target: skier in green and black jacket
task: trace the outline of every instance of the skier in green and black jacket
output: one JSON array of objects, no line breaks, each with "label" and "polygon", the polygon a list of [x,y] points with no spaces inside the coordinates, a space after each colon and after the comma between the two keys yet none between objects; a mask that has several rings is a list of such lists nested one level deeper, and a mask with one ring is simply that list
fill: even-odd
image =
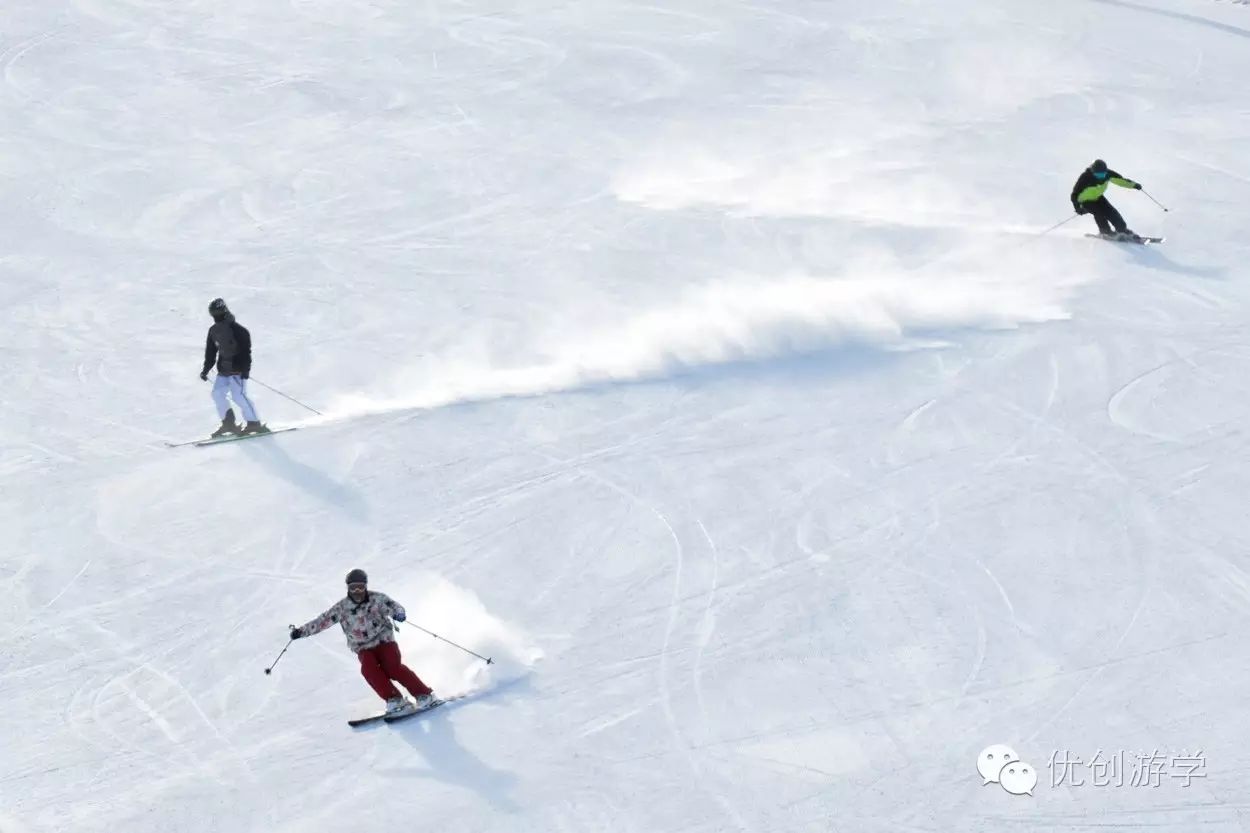
[{"label": "skier in green and black jacket", "polygon": [[1071,200],[1076,214],[1092,214],[1101,234],[1110,235],[1113,229],[1121,235],[1137,236],[1127,226],[1123,218],[1116,208],[1103,196],[1109,184],[1141,191],[1142,184],[1126,178],[1109,168],[1104,160],[1097,159],[1078,177],[1071,194]]}]

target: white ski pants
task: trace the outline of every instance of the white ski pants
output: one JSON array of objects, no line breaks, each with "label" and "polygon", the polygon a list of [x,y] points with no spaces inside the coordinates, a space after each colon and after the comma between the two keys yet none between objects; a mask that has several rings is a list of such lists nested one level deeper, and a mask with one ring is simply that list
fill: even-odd
[{"label": "white ski pants", "polygon": [[230,408],[228,397],[240,408],[245,421],[260,421],[255,408],[246,391],[247,382],[239,375],[217,375],[212,390],[212,396],[217,408],[219,419],[224,419],[227,412]]}]

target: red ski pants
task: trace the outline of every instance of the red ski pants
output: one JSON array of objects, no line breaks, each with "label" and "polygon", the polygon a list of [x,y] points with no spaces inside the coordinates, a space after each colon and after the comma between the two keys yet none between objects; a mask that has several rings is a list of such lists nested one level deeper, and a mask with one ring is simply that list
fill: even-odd
[{"label": "red ski pants", "polygon": [[401,695],[391,681],[397,681],[407,689],[414,697],[431,693],[431,689],[410,669],[402,663],[401,655],[398,645],[394,642],[384,642],[374,647],[358,652],[362,675],[374,691],[382,698],[387,700]]}]

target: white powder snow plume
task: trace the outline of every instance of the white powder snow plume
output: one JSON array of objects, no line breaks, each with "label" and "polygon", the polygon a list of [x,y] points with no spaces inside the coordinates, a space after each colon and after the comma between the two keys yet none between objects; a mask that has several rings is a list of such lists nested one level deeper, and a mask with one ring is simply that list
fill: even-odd
[{"label": "white powder snow plume", "polygon": [[947,265],[918,271],[901,268],[887,252],[863,256],[843,277],[824,277],[796,274],[779,277],[740,276],[689,289],[670,305],[655,308],[613,325],[608,311],[576,324],[549,328],[562,334],[558,341],[537,339],[531,355],[506,367],[482,357],[487,351],[467,346],[461,354],[427,358],[390,381],[386,393],[357,394],[339,399],[330,409],[329,419],[415,408],[433,408],[458,403],[568,391],[604,383],[659,379],[677,373],[734,362],[767,361],[855,344],[894,349],[941,344],[933,336],[959,329],[997,329],[1067,318],[1064,303],[1075,285],[1087,279],[1033,262],[1018,263],[990,273]]},{"label": "white powder snow plume", "polygon": [[[517,628],[490,614],[476,595],[438,576],[425,574],[389,587],[388,592],[406,608],[411,621],[399,626],[396,634],[407,664],[442,697],[487,691],[526,676],[543,655]],[[492,660],[490,664],[425,632],[421,628]]]},{"label": "white powder snow plume", "polygon": [[[781,118],[751,121],[749,130],[727,124],[677,123],[658,139],[643,144],[613,172],[611,188],[617,201],[672,225],[676,241],[690,219],[719,212],[729,223],[755,217],[784,229],[791,222],[820,222],[850,234],[834,268],[759,268],[745,275],[728,256],[700,283],[679,274],[667,299],[650,293],[640,306],[622,306],[621,296],[586,297],[527,310],[524,321],[501,321],[496,332],[465,328],[457,337],[365,389],[331,404],[330,418],[575,390],[605,383],[650,380],[733,362],[764,362],[856,344],[891,350],[939,344],[957,330],[1007,328],[1065,318],[1073,288],[1100,276],[1069,247],[1038,245],[1041,227],[1022,220],[1016,195],[989,190],[970,200],[965,183],[984,175],[976,155],[950,152],[942,165],[932,165],[935,148],[953,140],[944,125],[910,117],[918,104],[907,96],[896,102],[897,112],[883,113],[878,102],[858,101],[851,87],[805,87],[794,92],[795,104],[837,99],[842,117],[858,126],[855,132],[825,138],[819,116],[800,108]],[[950,79],[933,93],[935,103],[964,102],[980,73],[1003,56],[998,48],[969,53],[943,51]],[[1048,53],[1029,51],[1017,71],[1025,76],[1044,64]],[[1009,113],[1021,104],[998,96],[978,105]],[[943,231],[941,245],[925,242],[914,230]],[[1070,80],[1060,77],[1049,90],[1064,92]],[[1068,208],[1061,193],[1058,211]]]}]

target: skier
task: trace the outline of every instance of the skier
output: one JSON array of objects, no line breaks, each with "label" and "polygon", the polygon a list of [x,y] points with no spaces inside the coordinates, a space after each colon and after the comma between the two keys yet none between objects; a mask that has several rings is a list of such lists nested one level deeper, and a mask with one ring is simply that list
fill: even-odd
[{"label": "skier", "polygon": [[[238,324],[223,299],[217,298],[210,302],[208,309],[214,321],[207,334],[204,361],[200,378],[206,382],[210,370],[216,361],[218,375],[213,386],[212,395],[222,425],[210,435],[215,438],[231,434],[262,434],[271,431],[259,419],[254,406],[247,394],[246,385],[251,370],[251,340],[249,330]],[[240,408],[247,423],[241,430],[229,405],[227,396]]]},{"label": "skier", "polygon": [[[359,658],[362,676],[378,695],[386,701],[387,717],[409,714],[439,704],[433,692],[413,671],[403,664],[399,648],[395,642],[390,618],[400,623],[407,617],[404,608],[385,594],[367,589],[367,573],[360,569],[353,569],[346,576],[347,596],[310,622],[290,630],[290,639],[297,639],[319,633],[335,623],[340,624],[346,635],[348,646]],[[394,685],[393,680],[402,684],[416,699],[415,704],[403,697]]]},{"label": "skier", "polygon": [[1071,202],[1077,215],[1092,214],[1097,224],[1100,234],[1111,235],[1113,226],[1118,235],[1136,238],[1136,234],[1128,228],[1122,216],[1103,195],[1109,184],[1141,191],[1141,184],[1123,177],[1114,170],[1109,169],[1105,161],[1097,158],[1078,178],[1071,193]]}]

